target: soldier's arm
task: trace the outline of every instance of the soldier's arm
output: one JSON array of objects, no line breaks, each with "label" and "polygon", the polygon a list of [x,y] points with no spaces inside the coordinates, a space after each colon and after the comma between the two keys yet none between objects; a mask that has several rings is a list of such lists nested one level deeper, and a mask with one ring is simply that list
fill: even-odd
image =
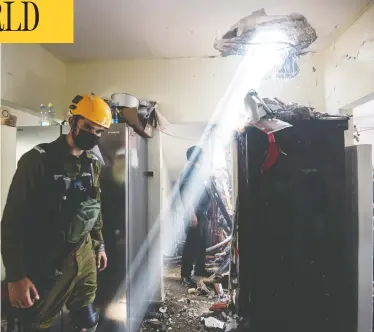
[{"label": "soldier's arm", "polygon": [[[100,212],[99,216],[91,232],[91,237],[95,251],[103,251],[105,250],[104,245],[104,241],[102,232],[103,226],[103,222],[102,213]],[[100,185],[101,168],[98,163],[97,165],[96,163],[97,168],[96,172],[97,172],[95,179],[95,186],[99,187]],[[97,200],[101,201],[100,192],[100,190],[98,190],[97,195]]]},{"label": "soldier's arm", "polygon": [[2,255],[3,261],[6,271],[6,277],[9,282],[21,280],[26,276],[24,256],[25,247],[25,228],[27,222],[29,222],[29,215],[33,212],[32,200],[37,194],[38,187],[41,182],[45,170],[43,157],[37,150],[31,150],[23,156],[19,160],[17,169],[12,181],[9,192],[1,223],[1,233]]},{"label": "soldier's arm", "polygon": [[97,251],[104,251],[104,241],[102,232],[103,224],[102,214],[100,213],[99,217],[94,226],[94,227],[91,232],[91,238],[93,242],[93,246],[96,252]]}]

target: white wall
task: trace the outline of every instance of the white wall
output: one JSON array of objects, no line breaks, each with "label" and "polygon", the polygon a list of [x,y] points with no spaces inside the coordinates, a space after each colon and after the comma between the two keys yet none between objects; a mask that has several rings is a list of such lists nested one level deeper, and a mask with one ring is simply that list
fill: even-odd
[{"label": "white wall", "polygon": [[39,126],[40,124],[40,117],[36,114],[31,114],[24,111],[17,110],[9,108],[8,108],[11,114],[17,117],[17,124],[16,122],[17,127],[26,126]]},{"label": "white wall", "polygon": [[[372,149],[372,156],[374,156],[374,99],[372,101],[358,107],[353,110],[353,122],[357,127],[360,134],[360,138],[358,144],[367,144],[371,145]],[[374,157],[372,161],[374,168]]]},{"label": "white wall", "polygon": [[165,161],[168,167],[168,170],[171,180],[177,180],[181,171],[184,167],[186,163],[186,152],[188,148],[194,145],[198,145],[207,124],[202,122],[186,122],[184,123],[172,124],[162,133],[161,133],[163,153],[165,157]]},{"label": "white wall", "polygon": [[0,130],[1,140],[0,144],[1,160],[1,195],[0,199],[1,211],[0,217],[2,214],[2,212],[5,205],[9,189],[16,167],[16,151],[15,147],[16,143],[16,128],[7,126],[0,125]]},{"label": "white wall", "polygon": [[10,102],[14,108],[21,109],[25,108],[38,111],[41,103],[46,104],[50,102],[54,104],[58,113],[63,113],[69,105],[64,98],[64,94],[66,86],[66,81],[67,69],[66,65],[55,57],[41,46],[37,44],[2,44],[1,69],[1,79],[2,83],[1,88],[1,95],[5,105]]},{"label": "white wall", "polygon": [[[1,191],[0,200],[0,221],[1,221],[3,210],[4,209],[9,189],[16,167],[16,151],[15,147],[16,143],[16,128],[7,126],[0,125],[0,186]],[[4,269],[2,258],[1,259],[1,280],[5,280],[5,267]]]},{"label": "white wall", "polygon": [[160,169],[161,201],[161,210],[167,208],[169,202],[169,198],[171,194],[172,186],[172,181],[170,176],[170,172],[167,163],[167,159],[165,151],[163,144],[163,140],[162,133],[161,134],[161,138],[160,143],[161,147],[160,156],[161,154],[160,165]]},{"label": "white wall", "polygon": [[[208,121],[221,96],[222,96],[235,72],[242,58],[238,57],[231,57],[227,58],[200,58],[115,61],[81,62],[68,64],[66,102],[68,103],[76,93],[88,93],[93,92],[99,95],[108,96],[115,92],[128,92],[140,98],[156,100],[160,105],[160,111],[172,122],[185,122],[189,121],[202,122]],[[286,82],[264,82],[258,92],[265,96],[276,96],[285,101],[295,101],[314,106],[319,110],[324,110],[323,63],[318,55],[311,55],[301,59],[301,74],[293,80]],[[315,66],[316,72],[312,71]]]},{"label": "white wall", "polygon": [[336,114],[342,108],[349,107],[358,100],[373,93],[374,91],[374,5],[372,5],[360,18],[327,49],[325,56],[325,87],[326,109],[330,113]]}]

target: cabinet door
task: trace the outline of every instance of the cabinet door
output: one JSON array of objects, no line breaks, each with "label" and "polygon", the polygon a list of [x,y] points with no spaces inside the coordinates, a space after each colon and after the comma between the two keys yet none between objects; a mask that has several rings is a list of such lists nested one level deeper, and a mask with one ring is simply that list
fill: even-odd
[{"label": "cabinet door", "polygon": [[153,233],[148,230],[148,180],[146,173],[148,166],[148,161],[147,140],[136,134],[133,130],[129,128],[128,133],[128,146],[127,151],[128,159],[128,178],[127,213],[126,234],[127,244],[126,248],[127,254],[127,263],[126,263],[128,274],[127,302],[129,331],[135,330],[138,327],[143,315],[149,304],[149,297],[151,297],[151,291],[150,287],[156,276],[151,276],[148,270],[149,268],[149,245],[153,244],[147,237]]},{"label": "cabinet door", "polygon": [[277,162],[272,168],[262,171],[261,166],[268,148],[267,136],[253,129],[248,129],[246,134],[240,139],[239,160],[239,224],[240,280],[239,307],[242,315],[250,315],[252,329],[261,332],[276,330],[291,332],[337,331],[350,332],[355,330],[357,317],[355,300],[357,293],[355,278],[354,249],[355,232],[346,210],[347,201],[344,138],[344,123],[320,120],[299,122],[293,127],[276,133],[276,143],[283,153],[279,154]]}]

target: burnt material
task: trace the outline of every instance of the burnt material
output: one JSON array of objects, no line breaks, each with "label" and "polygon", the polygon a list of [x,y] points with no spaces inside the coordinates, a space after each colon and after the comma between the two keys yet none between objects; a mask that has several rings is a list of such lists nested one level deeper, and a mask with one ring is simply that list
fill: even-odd
[{"label": "burnt material", "polygon": [[239,187],[239,209],[238,213],[240,268],[239,275],[240,290],[239,297],[239,309],[242,316],[250,317],[253,330],[257,332],[283,331],[288,332],[329,332],[333,331],[346,332],[355,332],[357,312],[355,261],[352,253],[355,242],[353,228],[347,219],[345,210],[346,202],[344,132],[348,126],[348,120],[338,120],[293,121],[293,127],[275,133],[276,142],[282,153],[273,167],[265,171],[260,170],[268,147],[267,136],[255,128],[249,128],[238,139]]}]

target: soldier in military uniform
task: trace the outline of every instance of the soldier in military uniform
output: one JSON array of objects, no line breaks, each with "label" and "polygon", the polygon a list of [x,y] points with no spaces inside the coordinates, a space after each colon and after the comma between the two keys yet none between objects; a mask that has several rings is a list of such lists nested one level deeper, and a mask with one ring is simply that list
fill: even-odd
[{"label": "soldier in military uniform", "polygon": [[71,130],[69,134],[62,136],[52,143],[39,145],[21,157],[9,193],[1,225],[2,254],[5,267],[11,305],[20,309],[29,326],[24,329],[30,331],[48,330],[65,304],[70,313],[73,331],[95,331],[98,323],[98,316],[93,307],[97,287],[96,280],[96,273],[105,269],[107,264],[102,232],[102,225],[99,182],[101,168],[97,159],[88,151],[98,144],[101,134],[111,125],[111,110],[105,101],[94,95],[76,96],[70,108],[72,116],[69,120]]}]

